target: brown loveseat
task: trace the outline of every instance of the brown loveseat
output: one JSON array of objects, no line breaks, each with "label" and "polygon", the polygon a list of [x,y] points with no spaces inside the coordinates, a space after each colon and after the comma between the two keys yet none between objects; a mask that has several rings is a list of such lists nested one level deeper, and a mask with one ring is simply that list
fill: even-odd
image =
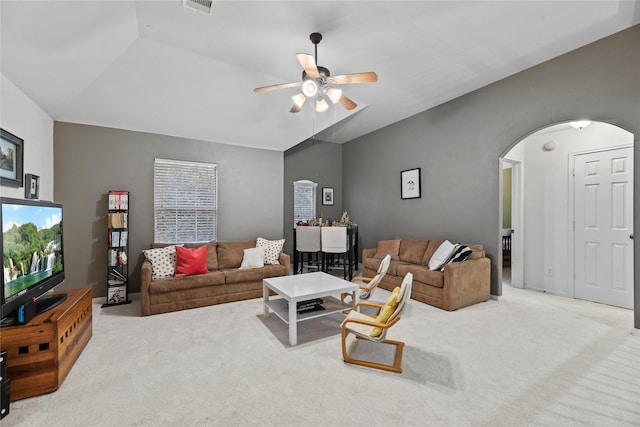
[{"label": "brown loveseat", "polygon": [[[429,261],[443,241],[437,240],[401,238],[396,253],[392,255],[392,261],[386,274],[379,286],[384,289],[391,291],[395,287],[400,285],[407,272],[413,273],[413,289],[411,298],[445,310],[450,311],[488,300],[490,295],[490,259],[486,257],[482,245],[474,244],[465,244],[473,251],[465,261],[445,264],[443,271],[431,271],[428,267]],[[362,250],[363,276],[374,277],[384,254],[378,253],[378,248]]]},{"label": "brown loveseat", "polygon": [[[290,256],[284,253],[279,253],[279,265],[268,265],[258,268],[240,269],[245,249],[254,248],[257,240],[246,240],[231,242],[208,242],[206,262],[208,273],[182,277],[169,277],[152,280],[152,264],[147,259],[142,264],[140,279],[141,309],[142,315],[150,315],[218,304],[261,297],[262,293],[262,278],[284,276],[290,274]],[[153,243],[150,248],[161,248],[168,245]],[[185,245],[185,247],[196,247],[202,245]]]}]

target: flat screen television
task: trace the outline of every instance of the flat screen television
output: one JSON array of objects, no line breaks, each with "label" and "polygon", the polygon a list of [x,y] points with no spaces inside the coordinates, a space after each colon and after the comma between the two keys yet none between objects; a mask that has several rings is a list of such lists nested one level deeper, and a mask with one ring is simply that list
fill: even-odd
[{"label": "flat screen television", "polygon": [[27,199],[14,199],[2,197],[1,201],[0,220],[2,231],[1,249],[3,270],[0,318],[3,326],[10,324],[21,323],[18,315],[26,307],[30,307],[30,314],[36,314],[48,310],[64,301],[67,294],[43,295],[62,282],[65,276],[63,249],[63,208],[61,204]]}]

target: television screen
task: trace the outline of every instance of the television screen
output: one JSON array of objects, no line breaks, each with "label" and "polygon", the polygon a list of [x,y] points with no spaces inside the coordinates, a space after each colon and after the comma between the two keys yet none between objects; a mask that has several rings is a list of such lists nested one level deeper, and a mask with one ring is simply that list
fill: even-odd
[{"label": "television screen", "polygon": [[2,317],[9,315],[21,305],[34,300],[64,280],[62,205],[49,202],[2,198],[1,203],[3,282],[2,283]]}]

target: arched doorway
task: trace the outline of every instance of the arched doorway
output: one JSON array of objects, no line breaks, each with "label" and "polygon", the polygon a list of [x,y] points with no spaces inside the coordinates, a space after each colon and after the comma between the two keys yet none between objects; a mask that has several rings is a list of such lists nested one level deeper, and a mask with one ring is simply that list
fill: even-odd
[{"label": "arched doorway", "polygon": [[[501,157],[500,164],[511,163],[521,165],[520,181],[512,191],[521,191],[520,204],[523,223],[513,231],[512,252],[521,251],[522,257],[511,256],[511,283],[515,273],[521,268],[523,288],[575,298],[585,299],[633,308],[633,243],[628,232],[626,241],[610,243],[595,241],[576,230],[575,226],[589,230],[601,227],[601,217],[592,217],[614,213],[616,223],[625,222],[627,227],[633,219],[633,191],[622,192],[623,187],[633,185],[633,134],[616,126],[596,121],[586,126],[573,127],[567,122],[543,128],[523,138]],[[588,185],[577,191],[574,169],[587,156],[591,156],[587,167],[596,168],[589,172],[581,168],[580,174],[602,175],[604,163],[611,165],[611,159],[599,163],[600,170],[592,161],[602,153],[610,153],[625,146],[632,154],[624,160],[617,154],[613,155],[618,165],[615,174],[626,168],[629,181],[617,186],[604,202],[602,191],[606,186]],[[580,286],[590,290],[604,286],[614,293],[627,292],[626,301],[621,305],[589,296],[590,292],[580,292]],[[593,210],[585,213],[585,196],[591,207],[600,207],[600,214]],[[591,215],[585,228],[584,215]],[[619,202],[626,211],[614,208]],[[626,261],[616,263],[622,256]],[[626,271],[619,271],[623,264]]]}]

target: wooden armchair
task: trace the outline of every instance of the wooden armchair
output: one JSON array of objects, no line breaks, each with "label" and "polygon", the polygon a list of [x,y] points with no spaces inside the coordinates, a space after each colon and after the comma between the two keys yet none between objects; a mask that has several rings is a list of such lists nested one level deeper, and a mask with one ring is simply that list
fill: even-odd
[{"label": "wooden armchair", "polygon": [[357,276],[352,278],[352,283],[363,282],[363,283],[359,285],[360,291],[360,299],[368,299],[375,288],[382,280],[386,274],[390,264],[391,259],[391,255],[386,255],[381,262],[378,268],[377,273],[373,278],[362,276]]},{"label": "wooden armchair", "polygon": [[[342,350],[343,360],[347,363],[394,372],[401,373],[402,354],[405,343],[400,341],[390,340],[386,338],[387,331],[400,320],[402,311],[411,294],[413,275],[407,272],[400,288],[395,288],[386,304],[380,304],[364,301],[357,304],[348,314],[341,326],[342,336]],[[395,346],[394,362],[390,365],[351,357],[356,343],[362,339],[377,343],[389,344]],[[378,308],[377,316],[360,313],[359,308],[363,306]],[[347,342],[349,338],[353,338],[351,343]]]}]

